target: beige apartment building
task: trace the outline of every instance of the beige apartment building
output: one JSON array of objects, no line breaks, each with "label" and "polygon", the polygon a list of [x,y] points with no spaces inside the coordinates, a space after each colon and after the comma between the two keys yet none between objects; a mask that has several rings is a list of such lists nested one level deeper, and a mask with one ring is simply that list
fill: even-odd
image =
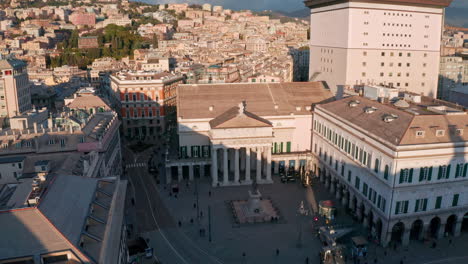
[{"label": "beige apartment building", "polygon": [[27,64],[21,60],[13,59],[7,59],[3,60],[0,60],[0,117],[12,117],[20,114],[32,108],[31,103],[29,79],[26,68]]},{"label": "beige apartment building", "polygon": [[373,84],[378,85],[382,84],[421,94],[435,98],[437,94],[441,36],[444,8],[450,5],[451,0],[434,1],[430,0],[378,0],[374,1],[358,0],[343,0],[339,1],[331,0],[309,0],[304,2],[311,10],[310,53],[310,66],[309,75],[312,81],[326,81],[333,91],[342,91],[357,85]]}]

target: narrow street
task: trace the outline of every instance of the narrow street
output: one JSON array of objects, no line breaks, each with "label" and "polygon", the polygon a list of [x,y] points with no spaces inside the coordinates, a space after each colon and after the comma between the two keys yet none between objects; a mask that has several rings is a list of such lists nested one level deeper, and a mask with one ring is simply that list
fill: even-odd
[{"label": "narrow street", "polygon": [[[134,197],[129,197],[129,199],[134,199],[135,223],[133,223],[135,233],[147,239],[150,246],[154,248],[154,253],[161,263],[187,264],[192,263],[222,263],[214,258],[200,248],[179,229],[176,222],[167,208],[162,201],[153,175],[148,172],[148,160],[153,150],[153,147],[138,154],[134,154],[129,148],[124,147],[124,154],[125,160],[131,162],[125,164],[126,168],[126,174],[129,179]],[[160,162],[157,159],[156,164]]]}]

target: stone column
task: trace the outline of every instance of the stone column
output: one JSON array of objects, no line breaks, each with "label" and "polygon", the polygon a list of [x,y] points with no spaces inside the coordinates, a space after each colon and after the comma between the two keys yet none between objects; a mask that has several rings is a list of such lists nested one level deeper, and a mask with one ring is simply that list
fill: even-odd
[{"label": "stone column", "polygon": [[352,198],[351,192],[349,196],[348,207],[349,209],[354,212],[355,210],[353,200],[353,196]]},{"label": "stone column", "polygon": [[337,183],[336,194],[336,199],[339,200],[341,199],[341,191],[342,187],[338,184],[340,183]]},{"label": "stone column", "polygon": [[464,221],[457,221],[455,224],[454,231],[453,233],[455,237],[456,237],[460,236],[461,232],[462,222]]},{"label": "stone column", "polygon": [[189,165],[189,180],[192,181],[194,180],[194,173],[193,169],[194,171],[194,167],[193,165]]},{"label": "stone column", "polygon": [[297,173],[300,167],[300,163],[299,159],[297,159],[295,160],[295,164],[294,168]]},{"label": "stone column", "polygon": [[369,216],[368,218],[369,212],[364,211],[364,215],[362,215],[363,221],[363,225],[366,229],[369,225]]},{"label": "stone column", "polygon": [[246,182],[250,183],[251,181],[251,171],[250,167],[251,163],[250,148],[248,147],[246,147],[245,162],[245,178]]},{"label": "stone column", "polygon": [[357,201],[357,205],[355,209],[356,214],[359,221],[363,220],[362,219],[362,217],[361,204],[360,206],[359,201]]},{"label": "stone column", "polygon": [[424,240],[424,239],[427,235],[427,231],[429,227],[429,224],[425,224],[423,223],[422,229],[419,235],[418,240]]},{"label": "stone column", "polygon": [[441,223],[438,231],[437,238],[438,239],[440,239],[444,237],[445,230],[445,226],[447,225]]},{"label": "stone column", "polygon": [[182,166],[179,165],[178,168],[178,180],[179,182],[183,180],[183,171]]},{"label": "stone column", "polygon": [[330,193],[333,194],[335,193],[335,185],[336,185],[334,180],[330,179]]},{"label": "stone column", "polygon": [[343,189],[342,200],[341,200],[343,207],[344,207],[346,208],[348,200],[347,199],[347,191]]},{"label": "stone column", "polygon": [[205,176],[205,164],[201,164],[200,166],[199,164],[199,173],[200,179],[204,178]]},{"label": "stone column", "polygon": [[211,167],[212,185],[213,187],[217,186],[218,182],[218,169],[217,152],[217,148],[216,150],[213,146],[211,155],[212,161]]},{"label": "stone column", "polygon": [[240,175],[239,162],[239,149],[237,148],[233,150],[235,151],[234,158],[234,167],[235,179],[235,183],[238,184],[239,182]]},{"label": "stone column", "polygon": [[172,181],[172,172],[171,168],[173,167],[166,167],[166,184],[170,184]]},{"label": "stone column", "polygon": [[261,154],[262,156],[261,147],[257,147],[256,152],[257,150],[256,165],[256,179],[258,184],[261,180],[261,167],[262,159]]},{"label": "stone column", "polygon": [[[230,165],[229,172],[231,173],[235,173],[234,157],[235,153],[234,154],[234,149],[228,149],[228,160],[230,161]],[[229,162],[228,163],[229,165]]]},{"label": "stone column", "polygon": [[271,165],[271,148],[269,147],[267,148],[267,152],[266,169],[267,167],[266,175],[266,179],[268,182],[272,182],[272,178],[271,173],[272,170]]},{"label": "stone column", "polygon": [[391,240],[392,232],[383,232],[382,235],[381,242],[383,247],[386,248],[389,244]]},{"label": "stone column", "polygon": [[244,171],[245,169],[246,159],[245,157],[246,153],[240,149],[239,150],[240,166],[240,171]]},{"label": "stone column", "polygon": [[264,175],[266,179],[267,177],[268,165],[267,156],[269,152],[269,148],[267,147],[263,147],[262,150],[263,154],[262,152],[262,158],[263,164],[262,162],[263,167],[262,169],[263,175],[263,177]]},{"label": "stone column", "polygon": [[223,150],[223,184],[226,185],[227,185],[229,180],[228,175],[229,175],[228,160],[228,149],[224,147]]},{"label": "stone column", "polygon": [[405,228],[405,229],[402,236],[402,245],[404,246],[408,246],[410,241],[410,230],[409,228]]},{"label": "stone column", "polygon": [[279,174],[279,161],[275,161],[274,168],[274,172],[276,175]]}]

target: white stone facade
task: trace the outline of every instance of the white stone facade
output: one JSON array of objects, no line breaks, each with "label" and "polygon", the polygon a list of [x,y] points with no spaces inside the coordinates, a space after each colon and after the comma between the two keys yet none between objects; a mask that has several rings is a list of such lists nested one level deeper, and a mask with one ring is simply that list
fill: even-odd
[{"label": "white stone facade", "polygon": [[314,170],[325,184],[345,206],[349,207],[378,240],[385,246],[391,241],[402,242],[405,246],[410,240],[417,240],[425,238],[439,238],[447,234],[456,236],[460,235],[463,219],[468,216],[467,170],[468,155],[465,150],[467,146],[466,142],[420,144],[400,146],[394,142],[390,142],[378,135],[373,134],[334,114],[318,105],[314,114],[313,151],[317,160],[313,166]]},{"label": "white stone facade", "polygon": [[[184,120],[179,117],[178,126],[179,144],[180,148],[179,153],[180,160],[170,161],[167,167],[167,182],[171,182],[173,178],[179,181],[183,179],[183,166],[189,166],[189,180],[193,180],[194,174],[194,166],[203,166],[198,169],[201,176],[210,173],[212,177],[212,186],[225,186],[245,184],[251,184],[254,176],[258,183],[272,183],[271,174],[279,172],[281,166],[283,170],[292,166],[298,171],[301,165],[306,169],[311,157],[310,152],[311,137],[306,136],[311,129],[312,121],[312,115],[304,115],[264,117],[272,123],[273,127],[267,128],[245,128],[211,129],[209,123],[210,119],[192,120]],[[170,171],[172,167],[178,167],[177,176]],[[204,169],[206,165],[210,165],[210,169]]]},{"label": "white stone facade", "polygon": [[443,14],[443,9],[439,7],[393,4],[374,3],[354,1],[311,8],[310,66],[309,75],[315,81],[326,81],[334,92],[335,91],[362,84],[384,84],[432,97],[437,97],[437,80],[439,65],[441,30]]}]

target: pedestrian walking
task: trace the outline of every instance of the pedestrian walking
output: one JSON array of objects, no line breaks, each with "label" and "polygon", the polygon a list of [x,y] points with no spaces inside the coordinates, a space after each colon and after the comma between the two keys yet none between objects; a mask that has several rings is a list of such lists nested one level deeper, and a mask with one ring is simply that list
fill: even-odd
[{"label": "pedestrian walking", "polygon": [[211,191],[208,192],[209,197],[211,197]]},{"label": "pedestrian walking", "polygon": [[182,224],[181,221],[178,221],[178,225],[180,228]]},{"label": "pedestrian walking", "polygon": [[279,249],[276,249],[276,256],[279,256]]},{"label": "pedestrian walking", "polygon": [[309,264],[309,257],[306,257],[305,262],[305,264]]}]

